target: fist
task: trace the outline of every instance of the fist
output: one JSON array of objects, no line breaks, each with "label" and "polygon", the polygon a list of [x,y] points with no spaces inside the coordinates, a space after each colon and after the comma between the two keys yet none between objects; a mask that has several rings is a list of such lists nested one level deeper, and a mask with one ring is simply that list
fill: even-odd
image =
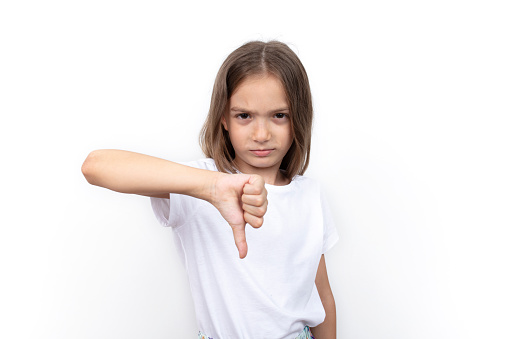
[{"label": "fist", "polygon": [[245,229],[246,223],[255,228],[261,227],[263,223],[263,217],[266,213],[268,202],[264,179],[258,175],[232,174],[221,174],[216,182],[213,196],[212,203],[219,211],[232,228],[235,243],[238,249],[240,258],[245,258],[247,254],[247,245],[245,233]]}]

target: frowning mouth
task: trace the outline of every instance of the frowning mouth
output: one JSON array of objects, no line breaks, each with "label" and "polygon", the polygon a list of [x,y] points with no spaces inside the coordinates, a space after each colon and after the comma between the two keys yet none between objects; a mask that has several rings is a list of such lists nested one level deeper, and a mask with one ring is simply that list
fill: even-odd
[{"label": "frowning mouth", "polygon": [[273,149],[265,149],[263,150],[250,150],[250,152],[259,157],[263,157],[267,156],[273,152],[275,150]]}]

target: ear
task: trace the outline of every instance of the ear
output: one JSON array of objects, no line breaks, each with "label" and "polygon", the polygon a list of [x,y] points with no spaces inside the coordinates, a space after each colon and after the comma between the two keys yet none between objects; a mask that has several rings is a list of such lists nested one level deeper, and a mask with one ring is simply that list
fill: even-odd
[{"label": "ear", "polygon": [[225,130],[228,131],[228,128],[226,120],[224,116],[224,114],[221,118],[221,122]]}]

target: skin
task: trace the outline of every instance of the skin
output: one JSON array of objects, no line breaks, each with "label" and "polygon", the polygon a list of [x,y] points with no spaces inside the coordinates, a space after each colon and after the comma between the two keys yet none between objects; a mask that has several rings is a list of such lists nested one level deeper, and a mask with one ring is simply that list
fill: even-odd
[{"label": "skin", "polygon": [[247,245],[245,235],[246,222],[256,229],[263,224],[263,217],[267,208],[267,194],[264,179],[256,174],[229,174],[190,167],[162,159],[138,153],[120,150],[96,150],[89,154],[82,166],[82,172],[90,184],[110,189],[117,192],[169,199],[169,193],[184,194],[208,201],[217,208],[223,217],[232,228],[235,243],[238,249],[240,258],[244,258],[247,254]]},{"label": "skin", "polygon": [[[278,170],[283,158],[292,144],[292,132],[289,118],[290,112],[283,86],[277,77],[267,74],[249,77],[236,88],[230,99],[228,109],[222,119],[223,126],[229,133],[236,155],[234,161],[237,168],[243,174],[228,174],[194,168],[142,154],[119,150],[99,150],[91,152],[82,166],[82,172],[89,183],[119,192],[162,198],[169,198],[169,193],[185,194],[208,201],[215,206],[232,228],[234,240],[239,252],[240,259],[246,257],[248,251],[245,235],[246,223],[256,228],[261,227],[268,206],[265,184],[278,185],[286,185],[291,181]],[[327,339],[336,338],[336,315],[334,299],[328,280],[324,257],[322,254],[315,281],[326,315],[324,322],[312,329],[315,339]]]},{"label": "skin", "polygon": [[[293,142],[290,119],[290,112],[284,88],[279,79],[272,75],[265,74],[263,75],[249,77],[240,84],[233,93],[229,102],[229,110],[223,117],[222,122],[224,127],[229,133],[230,139],[235,150],[235,164],[241,173],[255,173],[261,175],[267,183],[274,185],[286,185],[291,181],[284,177],[279,170],[282,161]],[[256,154],[256,150],[266,150],[271,154]]]},{"label": "skin", "polygon": [[[284,177],[279,170],[282,161],[293,141],[289,116],[290,112],[283,85],[278,78],[269,74],[249,77],[238,86],[230,98],[229,109],[222,121],[224,127],[229,133],[230,139],[235,150],[235,166],[243,173],[255,173],[263,177],[266,183],[277,185],[286,185],[291,181]],[[328,279],[324,255],[322,254],[315,281],[326,315],[325,321],[311,330],[316,339],[331,339],[336,338],[336,312],[335,303]],[[269,154],[255,154],[252,150],[270,150]]]},{"label": "skin", "polygon": [[324,321],[316,327],[311,328],[313,335],[316,339],[336,339],[336,309],[334,297],[329,283],[325,261],[324,255],[322,254],[315,281],[315,284],[319,293],[326,315]]}]

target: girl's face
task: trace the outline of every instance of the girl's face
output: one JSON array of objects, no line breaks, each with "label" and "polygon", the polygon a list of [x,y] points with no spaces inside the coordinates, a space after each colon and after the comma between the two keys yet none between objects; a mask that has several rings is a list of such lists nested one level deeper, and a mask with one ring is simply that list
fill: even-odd
[{"label": "girl's face", "polygon": [[279,168],[283,158],[292,144],[292,139],[291,123],[289,118],[290,112],[283,85],[277,77],[269,74],[248,77],[236,88],[231,96],[228,109],[222,121],[224,127],[229,133],[230,139],[235,150],[235,163],[238,170],[243,173],[252,174],[259,174],[263,176],[267,183],[274,184],[278,181],[282,180]]}]

